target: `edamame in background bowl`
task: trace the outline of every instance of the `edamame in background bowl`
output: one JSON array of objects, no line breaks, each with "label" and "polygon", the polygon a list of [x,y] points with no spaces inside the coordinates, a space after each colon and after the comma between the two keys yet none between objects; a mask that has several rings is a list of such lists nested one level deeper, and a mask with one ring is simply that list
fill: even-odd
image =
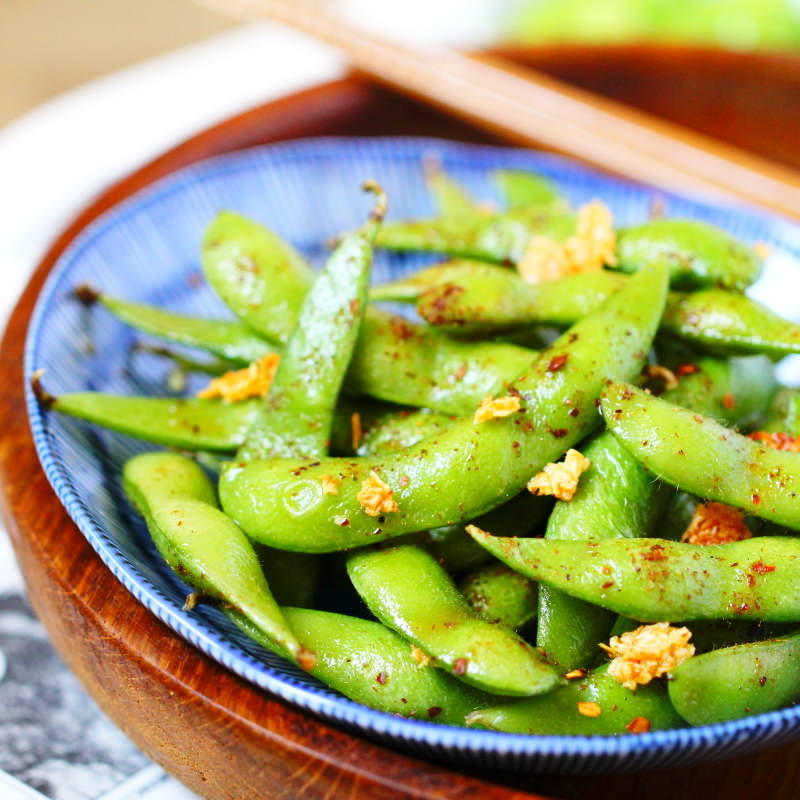
[{"label": "edamame in background bowl", "polygon": [[[796,356],[774,360],[798,349],[800,236],[795,226],[774,216],[696,201],[611,178],[552,154],[426,139],[314,139],[267,146],[203,161],[149,187],[99,218],[63,253],[40,296],[27,339],[26,376],[45,371],[27,403],[41,464],[64,506],[106,564],[140,602],[200,650],[246,679],[301,708],[395,746],[456,764],[554,772],[637,770],[736,755],[793,738],[800,727],[792,622],[800,622],[784,565],[793,561],[795,511],[781,494],[791,481],[794,418],[795,397],[772,390],[800,379]],[[203,595],[231,600],[236,577],[191,573],[200,556],[182,551],[163,518],[163,486],[154,469],[195,513],[257,570],[259,555],[279,604],[317,608],[280,610],[255,577],[237,604],[203,601]],[[246,387],[270,378],[301,416],[306,406],[332,417],[331,434],[285,450],[294,418],[275,426],[280,438],[247,439],[262,406]],[[377,220],[363,226],[375,202],[359,190],[369,179],[388,194],[390,212],[378,236],[370,278],[387,317],[360,302]],[[441,467],[442,482],[420,489],[448,443],[481,455],[477,477],[455,459]],[[292,463],[291,478],[263,459],[234,470],[223,466],[242,443],[249,455],[314,456]],[[564,622],[581,618],[591,631],[581,650],[560,627],[535,622],[538,607]],[[736,485],[755,453],[768,467],[761,497]],[[735,691],[704,692],[709,680],[726,671],[739,690],[756,696],[754,707],[739,709]],[[279,284],[254,260],[242,261],[242,241],[283,265]],[[602,257],[618,269],[582,273],[580,266],[608,247],[609,213],[618,234]],[[156,447],[135,437],[194,451],[203,469],[181,455],[139,456]],[[773,659],[759,696],[746,666],[754,658]],[[301,337],[292,328],[312,279],[302,259],[326,270],[307,295]],[[153,308],[193,317],[231,320],[230,326],[192,327]],[[221,505],[258,544],[259,553],[216,505],[213,478],[222,466]],[[724,546],[758,569],[726,573]],[[319,553],[274,557],[282,569],[270,574],[268,546]],[[350,483],[323,451],[329,446],[349,458]],[[787,321],[740,295],[760,270],[751,245],[767,257],[762,275],[745,293]],[[279,350],[307,395],[300,397],[273,356]],[[150,405],[88,393],[175,398]],[[657,362],[639,370],[658,325]],[[595,548],[604,564],[601,581],[585,566]],[[279,586],[298,566],[309,586]],[[346,300],[337,321],[322,322],[337,298]],[[679,438],[685,462],[657,442]],[[595,544],[584,540],[592,529],[617,531]],[[331,403],[355,347],[335,414]],[[226,393],[237,387],[249,360],[243,399]],[[729,526],[741,541],[718,545]],[[154,332],[173,338],[166,356]],[[660,429],[647,431],[647,415],[664,420]],[[462,259],[439,269],[443,251]],[[330,256],[333,239],[345,236],[339,255]],[[601,421],[597,404],[609,428],[586,439]],[[252,299],[280,294],[266,309]],[[718,423],[758,434],[749,440]],[[718,597],[703,588],[715,575]],[[201,391],[209,400],[180,403]],[[700,505],[696,494],[725,503]]]}]

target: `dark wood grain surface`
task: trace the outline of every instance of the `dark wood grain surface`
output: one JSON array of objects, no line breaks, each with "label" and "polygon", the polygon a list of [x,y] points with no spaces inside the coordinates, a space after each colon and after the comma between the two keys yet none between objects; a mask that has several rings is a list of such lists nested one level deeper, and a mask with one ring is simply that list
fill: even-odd
[{"label": "dark wood grain surface", "polygon": [[[209,798],[433,798],[515,800],[540,796],[583,798],[767,797],[782,800],[800,796],[800,743],[727,762],[655,773],[586,777],[568,777],[459,771],[412,758],[345,732],[278,701],[234,676],[181,640],[138,604],[105,568],[63,510],[40,469],[30,437],[23,399],[22,353],[26,328],[39,290],[52,265],[69,241],[95,216],[139,188],[180,167],[204,157],[259,143],[319,134],[422,134],[485,142],[476,131],[352,77],[257,108],[198,135],[107,190],[62,233],[39,266],[11,318],[0,349],[0,379],[6,391],[0,396],[0,476],[2,511],[34,605],[58,650],[102,708],[146,753],[198,793]],[[700,51],[641,48],[515,52],[517,58],[564,78],[793,164],[800,165],[800,129],[797,96],[800,60],[787,57],[741,57]]]}]

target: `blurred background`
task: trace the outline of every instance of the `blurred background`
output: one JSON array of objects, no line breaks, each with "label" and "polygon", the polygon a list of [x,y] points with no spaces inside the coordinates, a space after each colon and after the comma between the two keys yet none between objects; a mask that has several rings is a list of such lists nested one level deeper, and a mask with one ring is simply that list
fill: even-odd
[{"label": "blurred background", "polygon": [[[743,50],[766,49],[787,51],[800,49],[800,0],[431,0],[396,3],[385,0],[322,0],[336,3],[356,20],[418,38],[446,28],[451,40],[481,43],[498,39],[532,43],[658,41],[711,45],[722,48]],[[65,89],[147,58],[205,38],[234,26],[232,22],[187,0],[0,0],[0,73],[4,78],[0,101],[0,126]]]}]

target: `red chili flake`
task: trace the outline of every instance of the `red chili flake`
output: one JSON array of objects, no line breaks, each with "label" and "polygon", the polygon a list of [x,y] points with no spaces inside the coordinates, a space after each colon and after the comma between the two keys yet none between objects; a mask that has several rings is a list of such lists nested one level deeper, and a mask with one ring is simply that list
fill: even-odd
[{"label": "red chili flake", "polygon": [[759,505],[761,501],[761,500],[759,495],[754,493],[751,497],[751,501],[752,501],[754,505]]},{"label": "red chili flake", "polygon": [[387,681],[387,677],[385,673],[383,672],[379,672],[376,677],[376,679],[377,683],[381,685],[385,685]]},{"label": "red chili flake", "polygon": [[354,298],[350,300],[349,306],[350,310],[353,315],[358,315],[360,307],[360,302],[358,298]]},{"label": "red chili flake", "polygon": [[775,449],[783,451],[796,452],[800,451],[800,437],[795,437],[783,432],[772,433],[764,431],[759,431],[749,434],[749,437],[755,441],[761,442]]},{"label": "red chili flake", "polygon": [[428,718],[432,719],[440,715],[443,711],[442,707],[434,707],[436,706],[428,708],[427,712]]},{"label": "red chili flake", "polygon": [[563,428],[558,429],[549,429],[549,433],[556,438],[562,438],[568,434],[570,430]]},{"label": "red chili flake", "polygon": [[693,374],[699,371],[699,367],[693,364],[682,364],[677,367],[674,373],[677,377],[680,377]]},{"label": "red chili flake", "polygon": [[547,367],[547,372],[555,372],[560,370],[567,362],[568,358],[568,354],[561,354],[552,358],[549,363]]},{"label": "red chili flake", "polygon": [[756,579],[754,575],[748,573],[747,578],[747,582],[749,587],[752,588],[756,586]]},{"label": "red chili flake", "polygon": [[407,486],[410,482],[410,477],[407,475],[403,475],[399,480],[399,485],[402,486]]},{"label": "red chili flake", "polygon": [[579,415],[580,411],[577,407],[573,408],[569,411],[569,415],[572,417],[576,417]]},{"label": "red chili flake", "polygon": [[751,564],[751,568],[756,574],[762,575],[770,573],[775,571],[776,567],[773,565],[769,565],[765,564],[761,561],[758,561]]},{"label": "red chili flake", "polygon": [[658,544],[655,544],[646,552],[642,556],[644,560],[653,561],[660,561],[667,560],[666,552],[664,547]]},{"label": "red chili flake", "polygon": [[390,328],[397,338],[404,341],[413,337],[414,335],[414,330],[408,323],[398,318],[394,318],[390,323]]},{"label": "red chili flake", "polygon": [[722,403],[725,408],[730,410],[735,407],[736,403],[735,399],[732,393],[728,392],[722,396]]},{"label": "red chili flake", "polygon": [[749,604],[743,602],[739,606],[733,605],[732,610],[734,614],[742,614],[748,612],[750,608]]},{"label": "red chili flake", "polygon": [[645,733],[650,731],[651,727],[650,721],[644,717],[635,717],[632,721],[625,726],[627,730],[632,733]]},{"label": "red chili flake", "polygon": [[468,659],[464,658],[459,658],[454,661],[453,666],[453,674],[458,675],[463,675],[466,673],[468,664]]},{"label": "red chili flake", "polygon": [[759,678],[759,684],[762,688],[767,682],[767,676],[763,676]]},{"label": "red chili flake", "polygon": [[453,374],[454,381],[461,381],[466,373],[467,371],[467,363],[462,363]]},{"label": "red chili flake", "polygon": [[614,585],[614,581],[608,581],[603,584],[601,588],[603,589],[607,589]]}]

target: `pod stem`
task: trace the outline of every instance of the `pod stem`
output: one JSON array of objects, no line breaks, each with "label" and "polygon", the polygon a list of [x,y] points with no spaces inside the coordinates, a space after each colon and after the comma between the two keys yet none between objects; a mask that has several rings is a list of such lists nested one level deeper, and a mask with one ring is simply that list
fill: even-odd
[{"label": "pod stem", "polygon": [[362,189],[367,192],[370,192],[376,195],[376,199],[369,216],[369,220],[379,224],[382,223],[388,209],[388,198],[385,192],[379,184],[373,180],[367,180],[362,185]]},{"label": "pod stem", "polygon": [[86,306],[89,307],[93,306],[101,297],[101,293],[88,284],[80,284],[74,289],[73,294],[75,298]]},{"label": "pod stem", "polygon": [[56,401],[57,397],[49,393],[44,387],[41,379],[45,371],[43,369],[39,369],[32,374],[30,381],[31,388],[40,406],[45,410],[50,409]]}]

